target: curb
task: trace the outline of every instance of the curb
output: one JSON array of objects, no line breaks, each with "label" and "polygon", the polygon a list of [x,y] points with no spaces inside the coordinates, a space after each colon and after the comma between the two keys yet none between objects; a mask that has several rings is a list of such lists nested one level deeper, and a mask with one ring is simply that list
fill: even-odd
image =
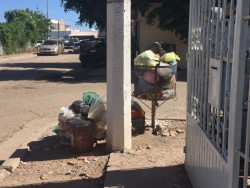
[{"label": "curb", "polygon": [[[58,118],[43,118],[41,119],[32,121],[26,125],[23,129],[16,133],[13,137],[1,144],[0,153],[0,169],[4,169],[10,171],[8,172],[13,172],[18,166],[25,155],[29,152],[29,148],[28,144],[33,141],[35,141],[49,128],[56,125],[57,121],[54,120]],[[29,134],[27,136],[27,133],[31,133]],[[21,141],[21,144],[17,144],[20,143]]]}]

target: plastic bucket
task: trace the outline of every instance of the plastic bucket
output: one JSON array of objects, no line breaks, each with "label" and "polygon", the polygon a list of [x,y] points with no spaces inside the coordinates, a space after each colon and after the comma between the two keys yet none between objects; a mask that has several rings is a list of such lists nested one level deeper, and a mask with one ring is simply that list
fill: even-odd
[{"label": "plastic bucket", "polygon": [[88,118],[89,125],[87,126],[80,126],[78,127],[72,126],[71,143],[71,148],[73,152],[78,154],[83,153],[85,153],[90,151],[93,149],[94,139],[94,121],[89,119]]}]

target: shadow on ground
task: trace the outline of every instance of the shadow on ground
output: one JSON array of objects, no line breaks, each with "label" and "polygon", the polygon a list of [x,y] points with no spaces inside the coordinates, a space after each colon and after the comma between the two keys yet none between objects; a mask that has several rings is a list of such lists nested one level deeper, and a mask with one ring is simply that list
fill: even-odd
[{"label": "shadow on ground", "polygon": [[[140,169],[135,169],[120,171],[107,171],[106,174],[106,182],[105,186],[108,187],[119,187],[134,188],[132,187],[150,188],[154,187],[159,188],[191,188],[192,186],[186,174],[186,172],[183,164],[180,165],[167,167],[144,168]],[[112,178],[112,181],[110,181],[109,182],[109,178]],[[127,180],[133,180],[131,181],[125,181]],[[112,184],[108,183],[112,182]]]},{"label": "shadow on ground", "polygon": [[50,136],[48,136],[43,138],[42,140],[30,142],[28,145],[30,149],[23,159],[24,162],[39,161],[46,161],[55,160],[66,159],[75,158],[78,156],[87,156],[91,155],[98,156],[108,155],[108,152],[106,151],[106,147],[105,143],[100,144],[100,143],[94,146],[92,151],[82,154],[76,154],[72,151],[70,146],[65,146],[60,144],[60,136],[54,135]]},{"label": "shadow on ground", "polygon": [[4,70],[0,70],[0,81],[11,81],[28,80],[45,81],[52,82],[75,83],[80,83],[85,82],[89,83],[106,82],[106,69],[102,68],[81,68],[81,64],[77,62],[73,63],[63,63],[59,62],[47,63],[41,63],[29,62],[24,63],[20,62],[21,63],[14,63],[10,64],[8,63],[0,65]]},{"label": "shadow on ground", "polygon": [[51,182],[32,185],[34,184],[32,184],[17,186],[7,186],[10,188],[102,188],[103,186],[103,180],[99,178],[91,178],[87,180],[73,180],[61,182]]},{"label": "shadow on ground", "polygon": [[[22,62],[18,63],[8,63],[0,64],[0,67],[2,67],[2,70],[0,70],[0,81],[11,81],[28,80],[45,81],[52,82],[75,83],[99,83],[106,82],[106,68],[102,67],[82,68],[80,62],[72,62],[68,63],[56,62],[51,63],[45,62]],[[186,82],[187,80],[187,71],[183,70],[178,70],[177,75],[177,81],[181,81]],[[134,82],[134,75],[132,70],[131,72],[131,78],[133,84]]]}]

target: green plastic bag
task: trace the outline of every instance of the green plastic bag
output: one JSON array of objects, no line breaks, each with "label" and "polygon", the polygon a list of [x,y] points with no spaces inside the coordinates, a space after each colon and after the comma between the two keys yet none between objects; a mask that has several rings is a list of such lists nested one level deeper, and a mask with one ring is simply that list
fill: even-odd
[{"label": "green plastic bag", "polygon": [[85,92],[87,93],[83,93],[83,100],[82,100],[85,106],[86,105],[92,106],[100,97],[97,93],[93,92]]}]

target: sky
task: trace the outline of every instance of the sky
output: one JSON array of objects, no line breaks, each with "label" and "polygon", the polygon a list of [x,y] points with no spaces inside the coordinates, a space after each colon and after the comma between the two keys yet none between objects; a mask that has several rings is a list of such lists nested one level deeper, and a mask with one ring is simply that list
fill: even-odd
[{"label": "sky", "polygon": [[[7,11],[17,9],[24,9],[29,8],[30,10],[37,11],[37,10],[44,14],[44,16],[47,16],[47,0],[0,0],[0,22],[5,22],[4,13]],[[82,31],[91,30],[85,25],[81,26],[77,26],[76,23],[78,20],[79,15],[72,11],[66,13],[65,14],[64,9],[60,4],[60,0],[48,0],[48,18],[50,19],[54,19],[58,20],[59,19],[63,19],[66,25],[71,25],[69,26],[73,29],[78,29]]]}]

